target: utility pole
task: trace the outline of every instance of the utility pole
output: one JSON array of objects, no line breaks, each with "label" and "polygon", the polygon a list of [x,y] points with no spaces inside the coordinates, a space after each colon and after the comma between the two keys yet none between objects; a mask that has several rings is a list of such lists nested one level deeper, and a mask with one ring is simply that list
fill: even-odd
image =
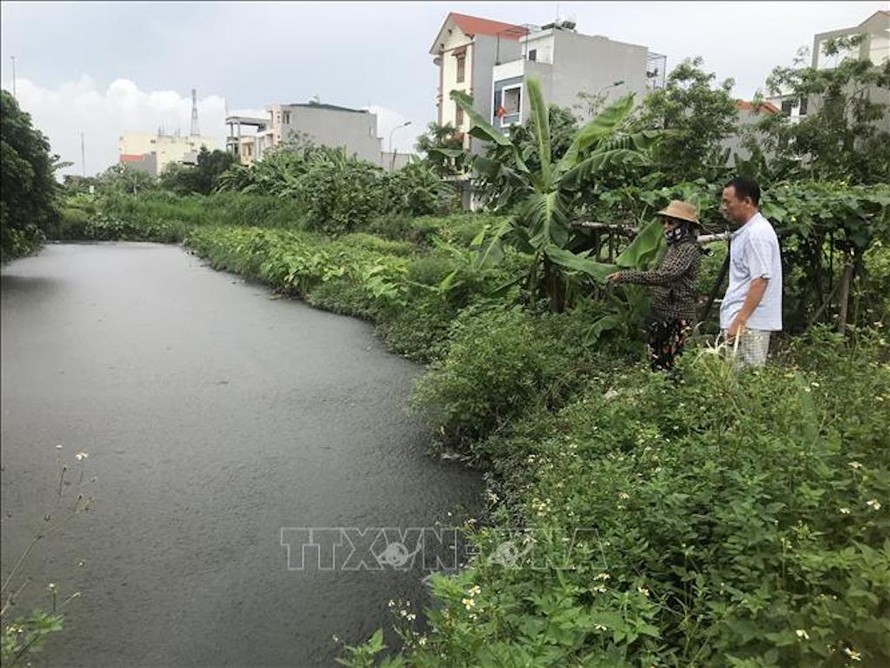
[{"label": "utility pole", "polygon": [[15,63],[16,59],[15,56],[11,56],[12,64],[12,92],[13,96],[17,101],[16,88],[16,76]]},{"label": "utility pole", "polygon": [[198,123],[197,97],[196,93],[196,89],[192,88],[192,106],[190,130],[189,132],[190,136],[196,136],[200,134]]},{"label": "utility pole", "polygon": [[85,161],[85,145],[84,134],[85,133],[81,132],[81,143],[82,165],[82,176],[86,178]]}]

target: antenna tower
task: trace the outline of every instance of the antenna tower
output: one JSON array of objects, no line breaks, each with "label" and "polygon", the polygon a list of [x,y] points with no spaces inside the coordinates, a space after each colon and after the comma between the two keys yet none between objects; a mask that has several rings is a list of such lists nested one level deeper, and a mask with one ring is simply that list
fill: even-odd
[{"label": "antenna tower", "polygon": [[199,130],[198,119],[197,102],[196,89],[192,88],[192,106],[191,119],[190,136],[196,136],[200,134]]}]

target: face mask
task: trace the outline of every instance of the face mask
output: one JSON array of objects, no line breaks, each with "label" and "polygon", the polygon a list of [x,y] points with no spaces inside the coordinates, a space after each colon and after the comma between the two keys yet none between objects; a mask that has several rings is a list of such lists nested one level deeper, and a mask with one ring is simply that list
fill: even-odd
[{"label": "face mask", "polygon": [[664,234],[668,244],[676,243],[682,240],[686,235],[686,229],[683,225],[670,230],[665,230]]}]

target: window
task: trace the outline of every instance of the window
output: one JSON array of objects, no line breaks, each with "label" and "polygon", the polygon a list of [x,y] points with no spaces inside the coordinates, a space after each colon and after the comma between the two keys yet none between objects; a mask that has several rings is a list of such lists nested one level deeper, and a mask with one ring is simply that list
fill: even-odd
[{"label": "window", "polygon": [[285,111],[284,113],[283,111],[283,123],[286,124],[290,124],[290,113],[289,111]]},{"label": "window", "polygon": [[458,129],[463,125],[464,119],[464,111],[462,107],[455,102],[456,111],[455,109],[455,125]]},{"label": "window", "polygon": [[460,83],[465,81],[465,71],[466,55],[464,51],[455,55],[457,72],[456,77],[456,81]]},{"label": "window", "polygon": [[537,57],[537,50],[535,49],[530,49],[528,53],[528,60],[531,61],[536,61]]},{"label": "window", "polygon": [[521,89],[519,85],[511,88],[507,88],[503,90],[503,106],[507,115],[516,114],[520,113],[521,97]]},{"label": "window", "polygon": [[808,98],[802,97],[799,104],[799,116],[803,116],[807,114],[808,102]]},{"label": "window", "polygon": [[781,111],[784,116],[790,116],[795,105],[793,100],[784,100],[781,104]]}]

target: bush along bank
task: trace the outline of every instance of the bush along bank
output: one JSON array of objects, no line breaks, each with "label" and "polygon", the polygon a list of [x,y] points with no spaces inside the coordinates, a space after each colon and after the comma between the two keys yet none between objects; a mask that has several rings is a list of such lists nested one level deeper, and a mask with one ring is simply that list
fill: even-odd
[{"label": "bush along bank", "polygon": [[[437,603],[429,613],[429,629],[421,633],[397,615],[394,624],[404,648],[383,665],[438,666],[741,666],[886,665],[890,659],[890,566],[890,350],[882,332],[856,332],[848,343],[820,328],[794,341],[783,362],[738,374],[707,346],[690,351],[682,361],[680,381],[624,364],[600,362],[577,393],[558,411],[515,411],[513,424],[473,443],[473,453],[490,461],[497,484],[491,489],[492,523],[466,525],[479,549],[468,569],[455,576],[434,575],[431,586]],[[346,665],[370,665],[384,651],[380,643],[346,649]],[[457,414],[466,400],[444,378],[431,393]],[[464,425],[444,420],[444,430],[460,432]]]}]

